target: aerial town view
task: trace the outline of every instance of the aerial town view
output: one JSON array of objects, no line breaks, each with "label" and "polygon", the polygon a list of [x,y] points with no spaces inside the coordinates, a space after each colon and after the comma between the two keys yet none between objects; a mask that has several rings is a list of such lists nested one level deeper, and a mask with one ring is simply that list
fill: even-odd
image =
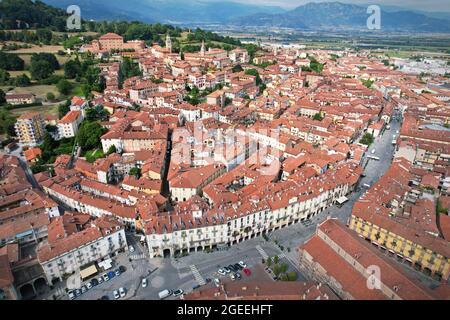
[{"label": "aerial town view", "polygon": [[[0,0],[0,300],[63,300],[72,305],[81,300],[158,300],[183,302],[184,313],[196,312],[186,307],[199,301],[284,300],[450,300],[450,5],[447,0],[401,0],[359,1],[253,0],[126,0]],[[218,310],[198,309],[204,318]],[[271,311],[268,305],[259,305],[258,314]]]}]

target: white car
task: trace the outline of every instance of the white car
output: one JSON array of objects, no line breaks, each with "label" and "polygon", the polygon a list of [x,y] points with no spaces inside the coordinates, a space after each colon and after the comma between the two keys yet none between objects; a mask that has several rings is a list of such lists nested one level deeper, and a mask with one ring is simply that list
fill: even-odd
[{"label": "white car", "polygon": [[233,279],[233,281],[237,279],[236,278],[235,274],[231,273],[230,277],[232,281]]},{"label": "white car", "polygon": [[76,298],[74,293],[72,292],[74,291],[69,291],[68,296],[70,300],[72,300]]},{"label": "white car", "polygon": [[147,287],[147,279],[145,278],[143,279],[142,280],[142,286],[143,288]]},{"label": "white car", "polygon": [[247,266],[245,262],[241,261],[238,262],[238,263],[242,268],[246,268]]},{"label": "white car", "polygon": [[131,244],[129,247],[129,252],[132,253],[136,250],[134,248]]},{"label": "white car", "polygon": [[86,286],[88,290],[92,288],[93,286],[89,281],[86,285]]},{"label": "white car", "polygon": [[122,297],[122,298],[126,296],[126,292],[124,288],[122,287],[118,289],[120,290],[119,291],[120,297]]},{"label": "white car", "polygon": [[219,269],[218,272],[220,275],[225,276],[226,274],[226,273],[223,269]]},{"label": "white car", "polygon": [[114,290],[113,293],[113,295],[115,299],[119,299],[120,298],[120,294],[119,294],[118,290]]},{"label": "white car", "polygon": [[214,281],[215,286],[218,287],[220,286],[220,280],[217,278],[215,278]]}]

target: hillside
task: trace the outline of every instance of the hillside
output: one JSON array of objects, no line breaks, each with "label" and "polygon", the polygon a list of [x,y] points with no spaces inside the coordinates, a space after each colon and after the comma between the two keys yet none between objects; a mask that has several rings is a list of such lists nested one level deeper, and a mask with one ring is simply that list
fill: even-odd
[{"label": "hillside", "polygon": [[60,31],[64,31],[66,24],[67,14],[63,10],[49,6],[40,1],[22,0],[4,0],[0,2],[0,25],[1,29],[24,29],[33,28],[50,27],[55,30]]},{"label": "hillside", "polygon": [[[241,26],[251,26],[280,27],[309,30],[367,30],[366,22],[369,15],[366,11],[367,7],[336,2],[327,2],[325,3],[311,3],[298,7],[293,10],[279,14],[256,14],[245,17],[234,19],[233,24]],[[403,11],[389,12],[381,10],[381,31],[398,31],[421,32],[450,32],[450,21],[429,17],[422,14],[409,11]]]},{"label": "hillside", "polygon": [[61,8],[65,8],[73,3],[81,7],[82,17],[86,19],[103,20],[125,20],[129,21],[136,20],[153,23],[156,22],[176,24],[191,23],[223,23],[235,18],[258,13],[280,13],[285,11],[279,7],[252,5],[227,1],[220,1],[210,2],[198,0],[130,0],[125,1],[121,0],[43,0],[48,4]]}]

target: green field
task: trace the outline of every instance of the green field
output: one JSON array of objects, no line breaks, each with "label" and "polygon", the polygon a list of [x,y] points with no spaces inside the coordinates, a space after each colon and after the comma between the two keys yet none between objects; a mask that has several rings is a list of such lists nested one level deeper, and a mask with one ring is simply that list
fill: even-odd
[{"label": "green field", "polygon": [[41,106],[36,106],[27,108],[23,108],[13,109],[9,111],[15,116],[19,116],[22,114],[29,112],[37,112],[43,115],[44,116],[48,116],[57,117],[58,115],[58,106],[56,103],[55,105]]}]

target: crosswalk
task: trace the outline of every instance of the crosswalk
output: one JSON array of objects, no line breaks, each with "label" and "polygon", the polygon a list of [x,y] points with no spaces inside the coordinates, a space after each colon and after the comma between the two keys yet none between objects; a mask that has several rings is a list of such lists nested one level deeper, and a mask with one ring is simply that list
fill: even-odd
[{"label": "crosswalk", "polygon": [[204,279],[199,272],[196,266],[194,265],[190,265],[190,268],[193,274],[195,279],[198,283],[200,285],[202,285],[206,284],[206,283]]},{"label": "crosswalk", "polygon": [[140,253],[142,254],[138,254],[130,255],[129,258],[133,260],[145,259],[146,258],[146,254],[144,253]]},{"label": "crosswalk", "polygon": [[257,245],[256,248],[257,250],[265,260],[266,259],[269,257],[268,255],[260,245]]}]

